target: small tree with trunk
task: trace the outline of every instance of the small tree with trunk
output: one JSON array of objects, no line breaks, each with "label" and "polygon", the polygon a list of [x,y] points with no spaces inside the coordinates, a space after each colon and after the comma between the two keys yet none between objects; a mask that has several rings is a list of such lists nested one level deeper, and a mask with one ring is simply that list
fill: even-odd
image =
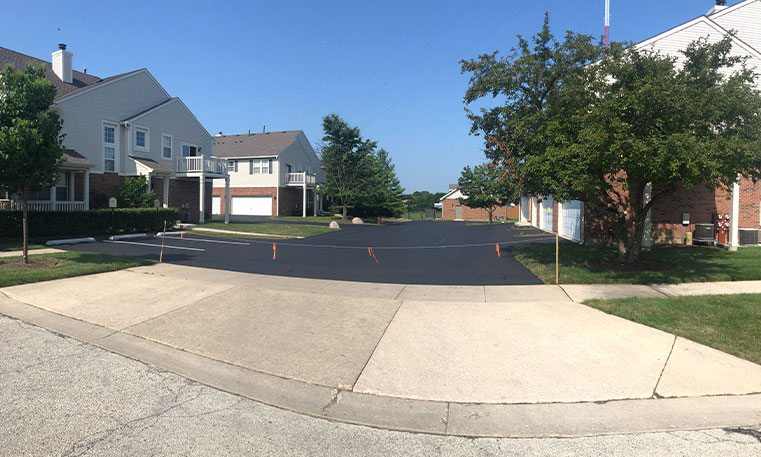
[{"label": "small tree with trunk", "polygon": [[153,207],[154,201],[157,197],[155,191],[147,192],[148,184],[146,177],[142,176],[131,177],[125,178],[121,185],[117,196],[118,202],[120,207],[135,208],[146,208]]},{"label": "small tree with trunk", "polygon": [[458,180],[458,188],[464,196],[458,199],[461,204],[473,208],[485,209],[489,216],[489,223],[493,223],[493,213],[499,207],[514,202],[518,196],[518,191],[513,181],[502,168],[498,167],[491,163],[487,163],[473,167],[466,166]]},{"label": "small tree with trunk", "polygon": [[321,150],[321,155],[326,171],[326,184],[319,189],[320,194],[333,198],[339,202],[342,208],[342,216],[346,219],[348,208],[360,200],[367,184],[373,176],[375,163],[373,153],[377,143],[362,138],[358,127],[351,127],[336,114],[329,114],[323,118],[323,127],[325,135],[323,139],[324,144]]},{"label": "small tree with trunk", "polygon": [[62,137],[61,132],[62,122],[57,114],[51,107],[56,94],[56,88],[44,78],[45,67],[27,65],[23,72],[16,71],[10,66],[6,66],[0,73],[0,187],[5,187],[9,192],[17,194],[22,206],[23,244],[23,262],[28,264],[28,201],[32,193],[54,186],[57,180],[57,170],[63,159]]},{"label": "small tree with trunk", "polygon": [[587,36],[568,33],[561,44],[553,39],[546,17],[544,27],[533,39],[533,47],[525,40],[519,39],[519,49],[506,59],[498,59],[494,53],[463,64],[463,71],[473,72],[465,100],[467,104],[489,94],[505,96],[505,105],[470,114],[473,132],[482,132],[495,141],[487,143],[487,156],[514,167],[523,189],[530,194],[553,195],[558,201],[581,200],[592,214],[611,228],[621,262],[635,262],[640,251],[648,210],[677,189],[704,185],[709,188],[728,187],[741,176],[759,176],[761,170],[761,97],[755,86],[757,75],[745,67],[743,58],[731,56],[731,35],[713,44],[701,39],[685,48],[682,60],[614,42],[608,51]]}]

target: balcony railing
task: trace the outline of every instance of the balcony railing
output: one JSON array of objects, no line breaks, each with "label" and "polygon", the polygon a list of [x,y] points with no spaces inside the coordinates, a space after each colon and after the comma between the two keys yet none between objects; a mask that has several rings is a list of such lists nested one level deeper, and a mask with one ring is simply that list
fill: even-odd
[{"label": "balcony railing", "polygon": [[306,181],[306,185],[311,186],[315,185],[316,179],[315,175],[304,172],[296,173],[288,173],[286,179],[286,183],[289,185],[295,185],[302,186]]},{"label": "balcony railing", "polygon": [[[49,211],[53,210],[58,211],[85,211],[85,205],[84,201],[56,201],[55,203],[51,201],[37,200],[37,201],[28,201],[28,211]],[[19,211],[22,209],[21,202],[13,200],[11,201],[0,201],[0,210]]]},{"label": "balcony railing", "polygon": [[195,156],[191,157],[187,157],[179,158],[177,164],[177,173],[200,173],[222,175],[227,174],[227,167],[226,160],[213,157],[209,158],[201,156]]}]

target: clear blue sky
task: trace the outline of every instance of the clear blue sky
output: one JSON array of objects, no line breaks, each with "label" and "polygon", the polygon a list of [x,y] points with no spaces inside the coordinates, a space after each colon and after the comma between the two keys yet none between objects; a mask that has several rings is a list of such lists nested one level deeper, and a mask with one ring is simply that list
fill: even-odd
[{"label": "clear blue sky", "polygon": [[[516,34],[531,35],[540,28],[544,10],[550,13],[551,27],[557,37],[567,30],[602,35],[604,0],[396,1],[371,2],[354,0],[288,1],[175,1],[154,0],[149,2],[57,1],[5,1],[0,45],[47,60],[58,42],[65,42],[74,54],[74,68],[104,77],[146,66],[171,95],[180,97],[211,133],[260,132],[265,123],[268,131],[303,129],[314,146],[322,139],[321,117],[334,111],[390,152],[403,186],[408,190],[442,191],[456,181],[463,166],[483,162],[482,137],[470,136],[462,101],[468,77],[460,74],[459,60],[498,50],[506,53],[516,43]],[[714,0],[611,0],[611,40],[637,42],[709,11]]]}]

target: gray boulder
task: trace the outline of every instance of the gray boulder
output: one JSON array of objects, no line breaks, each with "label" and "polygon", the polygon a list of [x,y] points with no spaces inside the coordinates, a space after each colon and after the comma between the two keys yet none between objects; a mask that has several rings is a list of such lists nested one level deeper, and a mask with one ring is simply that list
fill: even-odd
[{"label": "gray boulder", "polygon": [[336,221],[332,221],[329,225],[329,228],[332,229],[338,229],[340,228],[338,223]]},{"label": "gray boulder", "polygon": [[354,217],[352,220],[352,224],[363,224],[363,220],[362,219],[358,217]]}]

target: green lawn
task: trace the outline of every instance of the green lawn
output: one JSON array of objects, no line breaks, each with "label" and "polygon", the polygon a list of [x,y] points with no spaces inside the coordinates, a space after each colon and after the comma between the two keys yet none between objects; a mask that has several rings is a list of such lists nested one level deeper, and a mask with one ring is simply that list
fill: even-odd
[{"label": "green lawn", "polygon": [[[632,283],[637,284],[748,280],[761,280],[761,248],[755,247],[742,248],[735,252],[730,252],[724,249],[704,247],[658,246],[640,256],[641,263],[635,269],[620,269],[616,263],[617,253],[614,248],[603,246],[586,246],[563,242],[560,246],[560,284]],[[516,259],[546,283],[555,283],[555,243],[514,246],[512,251]]]},{"label": "green lawn", "polygon": [[761,365],[761,294],[742,294],[740,295],[722,295],[658,298],[633,298],[609,300],[589,300],[584,303],[610,314],[618,316],[671,333],[743,358]]},{"label": "green lawn", "polygon": [[[352,218],[344,219],[339,216],[309,216],[305,218],[297,216],[272,216],[267,219],[275,221],[298,222],[305,222],[317,224],[328,224],[333,221],[336,221],[339,225],[350,224]],[[406,221],[401,219],[387,220],[381,219],[380,225],[394,224],[394,223]],[[368,218],[363,218],[364,225],[379,225],[376,219]]]},{"label": "green lawn", "polygon": [[[263,223],[232,223],[226,224],[222,222],[209,222],[198,226],[199,229],[208,228],[218,230],[224,230],[268,234],[283,235],[291,237],[309,237],[324,234],[335,230],[323,225],[289,224]],[[211,234],[213,232],[206,232]]]},{"label": "green lawn", "polygon": [[80,252],[63,252],[59,253],[30,255],[29,259],[31,267],[22,267],[21,257],[6,257],[0,258],[0,287],[57,279],[118,270],[138,266],[154,263],[148,260],[103,254]]},{"label": "green lawn", "polygon": [[[4,238],[0,240],[0,252],[17,251],[22,250],[23,242],[21,238]],[[35,238],[28,239],[28,249],[41,249],[45,247],[44,244],[47,240]]]}]

